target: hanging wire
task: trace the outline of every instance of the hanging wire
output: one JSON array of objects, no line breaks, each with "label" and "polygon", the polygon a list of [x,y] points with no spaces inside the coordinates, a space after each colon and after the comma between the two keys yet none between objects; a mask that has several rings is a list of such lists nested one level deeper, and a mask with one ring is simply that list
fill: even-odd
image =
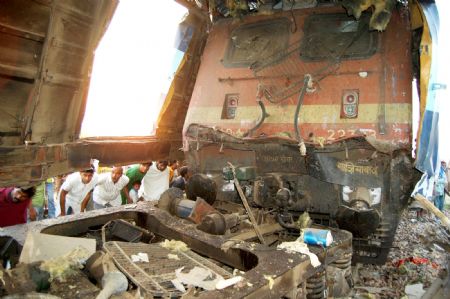
[{"label": "hanging wire", "polygon": [[[271,104],[278,104],[298,93],[302,88],[305,74],[311,74],[315,83],[319,82],[330,75],[336,72],[339,68],[343,57],[347,51],[364,33],[368,32],[369,27],[368,22],[359,21],[357,30],[350,40],[342,47],[338,53],[334,53],[333,48],[327,47],[322,41],[320,44],[322,50],[324,49],[328,51],[327,58],[328,62],[324,66],[322,61],[310,62],[305,63],[300,57],[301,45],[300,41],[290,44],[285,51],[281,51],[254,63],[251,67],[255,76],[259,81],[264,96]],[[347,28],[355,23],[348,23],[340,29],[345,32]],[[313,35],[309,37],[312,41],[316,36]],[[319,45],[316,45],[316,51],[319,51]]]}]

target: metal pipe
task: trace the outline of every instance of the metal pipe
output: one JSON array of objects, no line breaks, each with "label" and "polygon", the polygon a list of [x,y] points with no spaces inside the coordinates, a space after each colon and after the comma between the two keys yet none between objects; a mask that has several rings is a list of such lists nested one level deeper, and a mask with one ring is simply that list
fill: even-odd
[{"label": "metal pipe", "polygon": [[233,174],[234,183],[242,201],[249,217],[255,231],[258,237],[258,238],[262,244],[266,244],[263,236],[260,231],[256,221],[250,207],[246,198],[243,192],[239,182],[237,178],[236,179],[235,169],[234,165],[229,162],[228,163],[232,170]]},{"label": "metal pipe", "polygon": [[298,125],[298,120],[300,109],[302,105],[308,82],[312,79],[310,75],[305,75],[303,86],[299,95],[297,104],[294,117],[294,124],[296,139],[299,143],[299,144],[304,142],[300,134],[299,128]]},{"label": "metal pipe", "polygon": [[266,111],[264,103],[260,100],[259,99],[258,103],[261,110],[261,116],[259,120],[256,125],[243,135],[244,137],[248,137],[249,136],[263,124],[267,116],[269,116],[269,115]]}]

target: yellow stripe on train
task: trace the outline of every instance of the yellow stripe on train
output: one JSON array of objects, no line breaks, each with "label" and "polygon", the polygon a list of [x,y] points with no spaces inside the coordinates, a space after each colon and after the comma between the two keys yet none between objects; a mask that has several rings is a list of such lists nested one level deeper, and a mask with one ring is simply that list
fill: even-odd
[{"label": "yellow stripe on train", "polygon": [[[300,114],[300,123],[348,124],[355,123],[378,123],[380,110],[383,107],[379,104],[359,104],[358,118],[350,119],[341,118],[341,105],[306,105],[302,106]],[[186,124],[193,123],[205,124],[250,123],[254,122],[259,119],[262,110],[257,106],[241,106],[237,108],[235,119],[222,119],[222,107],[192,107],[191,105],[187,117]],[[411,124],[412,106],[408,103],[392,103],[390,104],[385,104],[385,117],[386,123]],[[277,106],[272,106],[266,105],[266,110],[269,115],[266,119],[264,123],[277,124],[285,124],[293,122],[295,110],[295,105]]]}]

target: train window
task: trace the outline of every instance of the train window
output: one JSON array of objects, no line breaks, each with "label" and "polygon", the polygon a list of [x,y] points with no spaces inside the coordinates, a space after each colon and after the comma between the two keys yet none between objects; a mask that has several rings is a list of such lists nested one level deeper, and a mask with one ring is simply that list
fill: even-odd
[{"label": "train window", "polygon": [[329,59],[333,60],[350,59],[361,59],[370,57],[376,52],[377,48],[378,33],[375,31],[369,31],[369,20],[370,16],[364,13],[359,20],[357,20],[344,14],[322,14],[308,17],[305,22],[304,31],[304,36],[301,42],[300,51],[300,55],[303,60],[309,61],[313,61]]},{"label": "train window", "polygon": [[290,23],[288,19],[283,18],[274,20],[242,25],[231,32],[230,38],[225,56],[222,62],[225,67],[248,67],[261,58],[270,56],[281,51],[285,51],[288,46],[289,32]]}]

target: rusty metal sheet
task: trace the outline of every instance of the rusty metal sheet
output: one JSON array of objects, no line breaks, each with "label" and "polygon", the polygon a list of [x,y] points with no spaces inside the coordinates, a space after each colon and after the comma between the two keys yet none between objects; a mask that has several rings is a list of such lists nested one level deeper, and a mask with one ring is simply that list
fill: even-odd
[{"label": "rusty metal sheet", "polygon": [[[140,204],[133,208],[123,206],[92,211],[84,213],[4,228],[0,232],[0,236],[12,236],[19,244],[23,244],[27,232],[32,231],[58,235],[73,236],[79,236],[89,231],[89,227],[102,225],[114,219],[133,219],[137,225],[146,229],[163,238],[181,240],[187,244],[189,248],[202,255],[216,260],[222,263],[239,269],[245,272],[242,276],[249,283],[237,288],[232,287],[222,290],[202,293],[198,298],[242,298],[246,297],[279,298],[287,294],[309,279],[313,279],[320,274],[322,268],[313,268],[306,256],[299,254],[292,254],[262,245],[248,242],[242,242],[225,252],[220,247],[229,239],[224,236],[211,235],[196,229],[196,224],[170,215],[164,211],[155,207],[153,203],[146,202]],[[317,246],[309,250],[318,255],[319,260],[328,264],[342,260],[345,255],[351,255],[351,234],[345,231],[333,231],[335,243],[326,250]],[[269,288],[269,282],[264,275],[272,275],[274,282],[273,286]]]},{"label": "rusty metal sheet", "polygon": [[140,162],[168,158],[173,142],[154,138],[147,138],[145,139],[127,139],[105,140],[84,140],[72,143],[63,144],[45,145],[35,145],[8,147],[0,147],[0,186],[5,186],[33,184],[54,176],[79,170],[89,166],[91,159],[97,159],[101,161],[102,165],[108,166],[117,165],[127,165]]},{"label": "rusty metal sheet", "polygon": [[11,2],[0,2],[0,104],[1,108],[0,133],[6,134],[9,138],[0,138],[0,144],[7,146],[23,145],[25,140],[40,143],[58,143],[71,142],[78,138],[80,128],[83,117],[95,49],[105,30],[105,26],[111,19],[118,2],[102,0],[96,1],[81,0],[73,1],[34,1],[19,0]]}]

